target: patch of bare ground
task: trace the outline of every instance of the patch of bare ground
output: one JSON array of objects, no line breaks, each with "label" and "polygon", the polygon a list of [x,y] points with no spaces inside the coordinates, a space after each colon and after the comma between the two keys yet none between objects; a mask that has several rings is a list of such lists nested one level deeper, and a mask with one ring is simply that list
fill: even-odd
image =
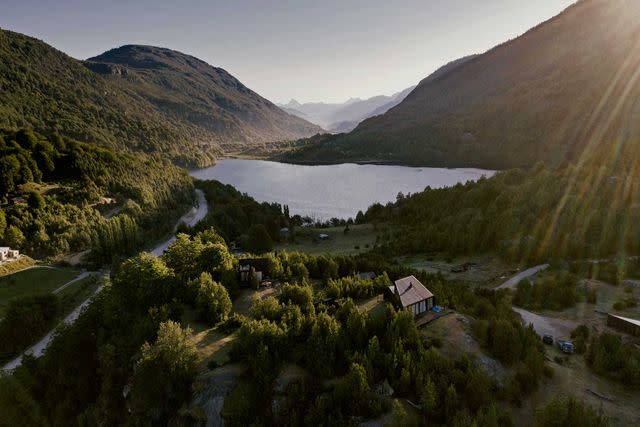
[{"label": "patch of bare ground", "polygon": [[[555,397],[572,395],[597,409],[601,409],[610,420],[612,426],[625,426],[640,425],[640,393],[631,390],[620,384],[612,382],[593,373],[586,365],[583,356],[577,355],[566,356],[554,347],[547,347],[548,363],[554,370],[553,378],[543,378],[538,389],[525,399],[520,408],[511,408],[513,419],[522,421],[523,425],[528,425],[533,420],[536,408],[546,404]],[[562,364],[558,363],[562,359]]]},{"label": "patch of bare ground", "polygon": [[500,362],[489,356],[484,353],[479,344],[471,334],[471,326],[475,320],[472,317],[454,312],[450,315],[441,317],[434,320],[421,328],[422,335],[428,339],[438,341],[442,344],[439,350],[443,355],[452,359],[458,359],[462,354],[466,354],[475,360],[476,364],[485,371],[488,375],[499,383],[504,383],[507,377],[507,370]]},{"label": "patch of bare ground", "polygon": [[251,306],[254,300],[259,299],[263,299],[275,293],[275,288],[271,287],[262,287],[258,290],[250,289],[243,289],[233,303],[233,312],[247,316],[249,316],[250,312]]}]

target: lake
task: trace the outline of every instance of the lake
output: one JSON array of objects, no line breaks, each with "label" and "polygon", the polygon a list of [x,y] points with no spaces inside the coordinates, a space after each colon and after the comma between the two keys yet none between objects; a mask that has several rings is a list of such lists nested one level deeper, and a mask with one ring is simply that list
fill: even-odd
[{"label": "lake", "polygon": [[231,185],[261,202],[275,202],[289,206],[291,214],[298,214],[318,220],[326,220],[334,217],[343,218],[355,217],[359,210],[364,211],[375,202],[385,203],[396,200],[398,192],[405,194],[419,192],[427,187],[440,188],[479,179],[483,175],[489,177],[496,172],[477,169],[456,169],[375,165],[344,164],[311,166],[307,165],[297,165],[258,160],[226,159],[209,168],[190,171],[191,176],[201,180],[216,180]]}]

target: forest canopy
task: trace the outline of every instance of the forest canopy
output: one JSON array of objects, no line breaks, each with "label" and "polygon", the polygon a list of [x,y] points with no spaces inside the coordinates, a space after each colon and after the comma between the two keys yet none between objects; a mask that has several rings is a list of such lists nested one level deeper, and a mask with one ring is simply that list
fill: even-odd
[{"label": "forest canopy", "polygon": [[55,135],[44,136],[24,129],[18,131],[0,130],[0,242],[33,255],[55,255],[92,249],[96,261],[107,261],[117,254],[130,253],[142,243],[144,237],[157,237],[169,229],[193,200],[193,184],[186,172],[155,156],[126,154],[115,150],[72,140]]}]

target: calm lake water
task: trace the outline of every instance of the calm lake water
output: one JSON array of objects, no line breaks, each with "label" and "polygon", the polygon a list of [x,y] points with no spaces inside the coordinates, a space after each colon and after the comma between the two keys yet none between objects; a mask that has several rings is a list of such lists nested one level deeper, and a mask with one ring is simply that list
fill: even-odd
[{"label": "calm lake water", "polygon": [[369,206],[376,202],[384,203],[395,200],[399,191],[404,194],[422,191],[425,187],[440,188],[479,179],[483,175],[489,177],[496,172],[477,169],[459,169],[347,164],[315,166],[297,165],[257,160],[226,159],[209,168],[191,171],[193,177],[203,180],[217,180],[223,183],[232,185],[242,192],[248,194],[260,202],[275,202],[288,205],[292,214],[298,214],[320,220],[326,220],[333,217],[344,218],[354,217],[359,210],[365,211]]}]

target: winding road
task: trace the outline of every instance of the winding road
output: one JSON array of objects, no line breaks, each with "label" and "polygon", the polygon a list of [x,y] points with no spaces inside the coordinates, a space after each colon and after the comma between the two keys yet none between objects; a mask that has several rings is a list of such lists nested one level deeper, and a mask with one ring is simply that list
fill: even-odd
[{"label": "winding road", "polygon": [[[53,338],[55,333],[55,328],[48,333],[37,343],[23,352],[21,355],[3,366],[2,370],[7,371],[11,371],[21,365],[24,354],[30,354],[36,357],[42,356]],[[182,222],[191,227],[195,225],[205,217],[208,212],[208,205],[204,193],[197,189],[196,192],[198,200],[198,205],[193,208],[179,220],[174,229],[174,233]],[[96,290],[93,295],[89,297],[64,318],[62,324],[70,325],[79,317],[83,309],[91,303],[93,297],[99,293],[102,289],[102,284]],[[176,239],[174,235],[173,237],[151,249],[150,252],[159,257]],[[53,293],[57,293],[73,283],[86,277],[92,273],[82,273],[76,278],[56,289]],[[105,272],[104,277],[109,275]]]},{"label": "winding road", "polygon": [[[189,212],[182,216],[174,228],[174,233],[175,233],[179,225],[183,223],[190,227],[194,226],[206,216],[208,212],[208,206],[203,190],[195,189],[198,200],[197,206],[193,207]],[[152,254],[156,256],[161,256],[166,250],[176,239],[175,235],[167,240],[159,244],[149,251]]]},{"label": "winding road", "polygon": [[[568,320],[543,316],[534,313],[517,307],[512,307],[512,310],[518,314],[525,325],[532,325],[537,334],[542,335],[549,334],[557,338],[567,336],[578,326],[573,322]],[[517,274],[495,289],[512,289],[521,281],[535,275],[539,272],[547,269],[550,264],[542,264],[523,271]]]}]

